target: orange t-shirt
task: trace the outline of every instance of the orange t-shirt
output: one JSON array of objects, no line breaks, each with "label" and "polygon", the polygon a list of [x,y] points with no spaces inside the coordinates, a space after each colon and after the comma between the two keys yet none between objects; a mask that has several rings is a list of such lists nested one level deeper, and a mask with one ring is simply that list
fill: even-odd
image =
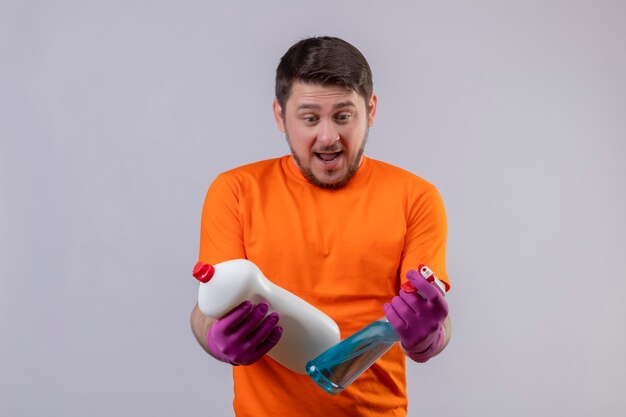
[{"label": "orange t-shirt", "polygon": [[[398,293],[407,271],[424,262],[448,286],[445,262],[447,223],[441,196],[433,185],[402,169],[365,157],[358,171],[345,187],[338,190],[326,190],[311,185],[303,176],[289,155],[243,166],[219,175],[208,189],[202,214],[199,261],[213,264],[236,258],[246,258],[255,263],[271,281],[304,299],[334,319],[338,325],[343,339],[385,315],[382,306]],[[307,376],[291,372],[267,356],[252,365],[234,367],[234,407],[237,417],[290,416],[406,416],[405,356],[396,344],[369,369],[340,394],[332,396],[321,389]]]}]

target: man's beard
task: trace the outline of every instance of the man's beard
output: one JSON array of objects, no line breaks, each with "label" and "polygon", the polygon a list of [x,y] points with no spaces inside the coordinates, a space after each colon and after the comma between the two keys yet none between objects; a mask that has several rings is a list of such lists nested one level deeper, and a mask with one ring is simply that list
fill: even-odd
[{"label": "man's beard", "polygon": [[[292,156],[303,175],[312,185],[324,189],[339,189],[345,186],[356,173],[358,171],[367,141],[369,129],[367,129],[362,144],[352,161],[348,161],[348,169],[345,175],[339,180],[333,183],[326,183],[317,178],[309,168],[304,168],[299,158],[291,146],[291,141],[290,143],[288,132],[285,133],[287,141],[291,151]],[[332,146],[327,150],[332,151]]]}]

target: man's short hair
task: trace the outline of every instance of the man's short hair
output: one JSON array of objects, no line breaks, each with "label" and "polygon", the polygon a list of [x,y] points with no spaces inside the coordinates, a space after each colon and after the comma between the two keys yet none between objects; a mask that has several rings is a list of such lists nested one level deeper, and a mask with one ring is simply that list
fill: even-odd
[{"label": "man's short hair", "polygon": [[304,39],[291,46],[282,57],[276,71],[275,95],[277,100],[284,112],[286,103],[290,95],[294,81],[316,84],[324,86],[334,86],[343,87],[355,91],[365,99],[366,107],[368,107],[369,100],[373,93],[373,86],[371,70],[367,61],[358,49],[344,40],[334,37],[323,36]]}]

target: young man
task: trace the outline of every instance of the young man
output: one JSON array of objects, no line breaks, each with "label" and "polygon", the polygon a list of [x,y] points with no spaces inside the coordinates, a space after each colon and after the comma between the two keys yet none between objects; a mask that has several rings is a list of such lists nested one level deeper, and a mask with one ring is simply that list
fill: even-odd
[{"label": "young man", "polygon": [[[339,38],[321,37],[302,40],[289,48],[277,67],[274,113],[279,130],[285,133],[292,155],[242,166],[219,175],[208,190],[202,215],[199,261],[213,264],[242,257],[253,261],[276,284],[296,294],[336,320],[343,339],[385,314],[402,340],[338,396],[329,396],[307,376],[291,372],[265,355],[281,338],[280,312],[269,313],[267,303],[244,302],[218,321],[208,319],[195,307],[191,318],[193,331],[200,345],[214,358],[233,365],[235,414],[241,416],[406,416],[405,356],[422,363],[442,351],[450,337],[447,303],[441,293],[411,270],[424,263],[449,287],[445,266],[446,220],[443,204],[436,187],[411,173],[363,155],[369,127],[374,123],[377,106],[369,64],[357,49]],[[420,295],[399,290],[406,278],[419,287]]]}]

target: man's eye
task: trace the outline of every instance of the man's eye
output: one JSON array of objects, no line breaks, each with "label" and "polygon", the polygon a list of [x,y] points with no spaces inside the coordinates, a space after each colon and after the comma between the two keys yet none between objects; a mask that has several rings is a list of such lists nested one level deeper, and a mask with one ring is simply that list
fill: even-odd
[{"label": "man's eye", "polygon": [[315,124],[318,120],[319,119],[315,116],[305,116],[304,118],[303,116],[303,121],[307,124]]},{"label": "man's eye", "polygon": [[336,120],[340,121],[341,122],[345,122],[349,120],[353,116],[349,113],[341,113],[336,116]]}]

